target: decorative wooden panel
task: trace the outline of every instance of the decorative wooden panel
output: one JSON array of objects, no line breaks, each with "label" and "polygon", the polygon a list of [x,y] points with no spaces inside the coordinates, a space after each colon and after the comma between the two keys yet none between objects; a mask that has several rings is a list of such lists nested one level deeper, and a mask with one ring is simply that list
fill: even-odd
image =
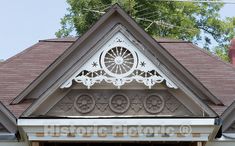
[{"label": "decorative wooden panel", "polygon": [[165,90],[161,91],[157,90],[72,90],[49,111],[46,115],[55,116],[123,116],[121,115],[128,116],[153,116],[157,115],[180,116],[192,116],[192,113],[179,101],[172,95]]}]

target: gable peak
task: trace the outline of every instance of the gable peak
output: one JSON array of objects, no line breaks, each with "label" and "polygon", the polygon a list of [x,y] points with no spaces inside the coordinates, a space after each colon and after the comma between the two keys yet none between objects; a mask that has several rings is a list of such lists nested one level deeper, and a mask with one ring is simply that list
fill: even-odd
[{"label": "gable peak", "polygon": [[152,61],[148,59],[146,55],[142,53],[146,49],[142,47],[140,48],[136,45],[137,41],[128,33],[124,27],[119,24],[108,36],[112,36],[103,40],[107,40],[92,57],[88,60],[86,62],[80,69],[78,69],[76,73],[65,82],[64,82],[60,88],[68,88],[72,86],[73,82],[81,83],[86,86],[87,86],[88,90],[92,86],[97,83],[99,84],[104,81],[104,82],[112,84],[118,88],[120,88],[125,84],[135,81],[138,83],[142,83],[149,88],[151,88],[158,83],[162,83],[165,82],[167,87],[176,89],[177,87],[169,78],[164,75]]}]

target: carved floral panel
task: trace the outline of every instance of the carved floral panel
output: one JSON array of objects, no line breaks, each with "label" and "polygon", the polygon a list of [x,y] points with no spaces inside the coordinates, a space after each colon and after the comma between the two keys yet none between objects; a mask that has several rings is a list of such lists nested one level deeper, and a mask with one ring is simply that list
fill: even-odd
[{"label": "carved floral panel", "polygon": [[49,116],[123,116],[121,115],[130,116],[153,116],[157,115],[180,116],[189,116],[193,114],[172,95],[166,91],[152,90],[101,90],[95,89],[97,90],[72,90],[51,109],[47,114]]}]

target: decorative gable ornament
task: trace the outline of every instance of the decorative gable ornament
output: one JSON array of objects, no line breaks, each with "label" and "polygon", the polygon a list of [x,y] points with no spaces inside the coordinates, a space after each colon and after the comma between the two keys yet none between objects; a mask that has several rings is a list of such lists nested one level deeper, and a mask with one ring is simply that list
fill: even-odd
[{"label": "decorative gable ornament", "polygon": [[67,88],[71,87],[74,81],[78,83],[82,83],[83,85],[87,86],[88,89],[96,83],[107,82],[105,83],[110,83],[119,88],[125,84],[135,81],[139,83],[142,83],[150,88],[156,84],[165,82],[168,87],[171,88],[177,89],[177,86],[160,71],[146,56],[142,54],[130,40],[124,35],[120,32],[117,32],[107,43],[102,46],[98,52],[94,55],[70,78],[63,84],[62,84],[61,88]]}]

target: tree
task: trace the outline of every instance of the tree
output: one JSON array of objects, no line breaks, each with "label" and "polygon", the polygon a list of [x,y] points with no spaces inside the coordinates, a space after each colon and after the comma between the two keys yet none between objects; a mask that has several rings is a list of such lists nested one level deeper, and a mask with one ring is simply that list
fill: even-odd
[{"label": "tree", "polygon": [[[225,50],[225,48],[229,43],[229,42],[235,35],[235,18],[228,18],[225,20],[220,19],[219,10],[223,7],[223,3],[210,3],[169,1],[147,0],[66,0],[69,5],[68,12],[61,20],[61,28],[56,34],[57,37],[65,37],[71,35],[71,33],[75,31],[76,35],[80,35],[87,31],[92,24],[98,20],[103,13],[107,11],[112,4],[117,3],[134,18],[139,25],[145,29],[148,33],[154,37],[163,37],[179,39],[190,41],[196,44],[202,42],[204,48],[208,50],[212,50],[211,45],[212,41],[217,43],[216,50],[220,49]],[[226,50],[221,52],[227,52]]]},{"label": "tree", "polygon": [[[214,48],[213,47],[214,52],[218,57],[224,61],[229,62],[230,60],[228,54],[228,49],[227,49],[222,48],[218,46]],[[226,47],[228,48],[228,46]]]}]

